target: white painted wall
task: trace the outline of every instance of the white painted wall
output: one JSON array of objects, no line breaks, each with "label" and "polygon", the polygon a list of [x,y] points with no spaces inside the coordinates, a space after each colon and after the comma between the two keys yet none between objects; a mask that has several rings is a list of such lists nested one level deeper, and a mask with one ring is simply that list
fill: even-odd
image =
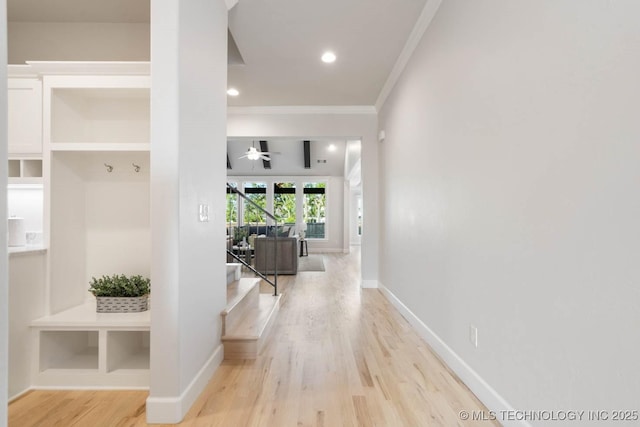
[{"label": "white painted wall", "polygon": [[358,203],[361,203],[362,195],[361,189],[359,187],[355,188],[349,188],[349,197],[350,201],[349,208],[349,245],[361,245],[361,237],[358,233]]},{"label": "white painted wall", "polygon": [[228,110],[227,131],[229,137],[248,137],[259,135],[266,137],[338,137],[346,139],[358,139],[362,141],[362,170],[363,190],[366,214],[362,239],[362,277],[364,286],[378,286],[378,236],[379,232],[378,221],[379,211],[378,198],[378,159],[377,118],[373,111],[353,112],[347,107],[342,111],[338,108],[326,108],[305,107],[293,108],[267,107],[263,108],[237,108]]},{"label": "white painted wall", "polygon": [[[7,245],[3,242],[7,242],[7,181],[8,171],[7,163],[8,159],[7,152],[7,89],[3,85],[0,91],[0,427],[6,426],[7,422],[8,378],[8,313],[9,309],[8,302],[8,264]],[[6,23],[6,0],[0,0],[0,81],[6,81],[7,77],[6,60],[7,56]]]},{"label": "white painted wall", "polygon": [[[525,2],[447,0],[443,4],[380,114],[380,126],[387,134],[381,149],[381,280],[386,287],[508,402],[518,409],[639,409],[640,385],[640,334],[636,331],[640,321],[640,271],[637,267],[640,249],[640,202],[636,192],[640,176],[640,128],[638,118],[640,107],[640,2],[593,0],[583,2],[550,0]],[[468,340],[470,323],[479,327],[479,346],[475,349]]]},{"label": "white painted wall", "polygon": [[8,35],[10,47],[8,60],[10,64],[24,64],[27,60],[50,61],[148,61],[150,49],[150,27],[148,23],[83,23],[9,22],[8,27]]},{"label": "white painted wall", "polygon": [[[227,8],[223,0],[196,0],[187,2],[176,0],[153,0],[151,10],[152,33],[151,174],[151,215],[153,300],[151,334],[151,374],[150,395],[147,401],[147,421],[154,423],[172,423],[179,422],[202,390],[222,359],[220,314],[226,303],[225,234],[225,199],[220,196],[226,177],[225,164],[216,160],[226,157]],[[209,205],[209,222],[198,222],[198,208],[200,204]]]}]

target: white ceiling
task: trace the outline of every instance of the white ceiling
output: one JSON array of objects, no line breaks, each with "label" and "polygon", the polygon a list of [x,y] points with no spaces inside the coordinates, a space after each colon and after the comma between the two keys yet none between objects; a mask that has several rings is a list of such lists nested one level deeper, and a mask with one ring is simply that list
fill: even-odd
[{"label": "white ceiling", "polygon": [[[237,88],[242,94],[228,101],[230,106],[281,105],[373,105],[376,100],[425,4],[425,0],[241,0],[229,13],[229,27],[246,65],[229,67],[229,85]],[[333,50],[338,58],[334,64],[325,64],[320,61],[321,54],[328,49]]]},{"label": "white ceiling", "polygon": [[[385,83],[425,5],[426,0],[240,0],[229,15],[230,42],[229,85],[240,90],[240,97],[228,97],[229,106],[329,106],[374,105]],[[8,21],[12,22],[101,23],[148,23],[150,19],[150,0],[7,0]],[[238,159],[250,145],[251,139],[230,140],[227,144],[233,168],[229,175],[344,175],[345,141],[332,141],[307,135],[312,142],[312,170],[305,170],[302,165],[302,140],[269,140],[270,150],[283,152],[273,157],[271,170],[262,169],[262,163]],[[337,61],[332,64],[323,64],[320,55],[329,48],[337,54]],[[328,153],[326,148],[331,142],[339,148],[335,153]],[[317,163],[317,159],[326,159],[327,163]]]},{"label": "white ceiling", "polygon": [[[229,98],[229,106],[369,105],[374,104],[427,0],[240,0],[229,14],[229,28],[245,65],[229,65],[228,84],[237,88],[241,93],[237,98]],[[150,0],[7,0],[8,21],[17,22],[45,22],[148,23],[150,18]],[[325,49],[333,49],[338,58],[334,64],[324,64],[319,59]]]}]

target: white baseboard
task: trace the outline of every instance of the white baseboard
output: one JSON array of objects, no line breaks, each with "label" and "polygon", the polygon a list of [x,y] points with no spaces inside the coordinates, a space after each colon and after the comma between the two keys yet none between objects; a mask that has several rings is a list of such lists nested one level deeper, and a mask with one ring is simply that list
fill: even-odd
[{"label": "white baseboard", "polygon": [[309,248],[308,253],[312,254],[331,253],[343,253],[343,248]]},{"label": "white baseboard", "polygon": [[148,397],[146,403],[146,413],[147,423],[152,424],[176,424],[182,421],[188,411],[205,388],[214,373],[221,363],[224,357],[223,345],[220,344],[181,395],[177,397]]},{"label": "white baseboard", "polygon": [[379,282],[376,280],[362,280],[361,284],[361,288],[379,288]]},{"label": "white baseboard", "polygon": [[10,403],[18,399],[34,389],[35,388],[30,387],[14,395],[9,397],[8,402],[9,403]]},{"label": "white baseboard", "polygon": [[379,288],[383,294],[391,303],[405,318],[422,338],[427,342],[434,351],[443,361],[464,383],[489,410],[496,414],[500,423],[505,427],[532,427],[527,421],[521,420],[515,420],[501,419],[500,414],[507,412],[515,412],[514,408],[501,396],[476,372],[459,356],[436,334],[426,325],[383,284],[379,282]]}]

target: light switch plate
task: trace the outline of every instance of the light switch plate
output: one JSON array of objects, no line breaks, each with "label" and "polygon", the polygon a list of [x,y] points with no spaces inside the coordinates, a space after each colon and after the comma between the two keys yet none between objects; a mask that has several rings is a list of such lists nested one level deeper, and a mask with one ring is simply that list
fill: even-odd
[{"label": "light switch plate", "polygon": [[200,204],[198,209],[199,213],[199,221],[202,222],[208,222],[209,220],[209,205],[205,204]]}]

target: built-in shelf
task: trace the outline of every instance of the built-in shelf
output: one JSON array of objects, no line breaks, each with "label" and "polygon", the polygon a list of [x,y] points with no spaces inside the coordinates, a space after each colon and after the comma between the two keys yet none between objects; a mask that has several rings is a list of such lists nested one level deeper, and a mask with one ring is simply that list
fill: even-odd
[{"label": "built-in shelf", "polygon": [[98,346],[98,331],[42,331],[40,334],[40,355],[39,370],[44,371],[51,369],[67,369],[98,370],[99,365]]},{"label": "built-in shelf", "polygon": [[[151,255],[150,206],[150,82],[148,62],[29,62],[28,70],[20,68],[15,72],[36,74],[42,85],[42,150],[46,183],[44,187],[45,211],[48,217],[45,223],[49,254],[47,292],[50,315],[32,321],[34,355],[32,375],[34,387],[113,387],[132,388],[149,387],[149,345],[150,311],[139,313],[96,313],[95,300],[87,303],[89,279],[103,275],[120,274],[149,276]],[[36,163],[9,164],[11,174],[19,168],[20,179],[28,179],[39,172]]]},{"label": "built-in shelf", "polygon": [[66,328],[72,329],[89,328],[103,328],[111,330],[124,329],[136,329],[145,330],[150,327],[150,310],[137,313],[96,313],[96,300],[92,300],[81,305],[76,306],[52,315],[47,316],[34,320],[30,325],[42,329],[56,329],[60,330]]},{"label": "built-in shelf", "polygon": [[91,87],[85,88],[51,87],[49,92],[51,97],[50,140],[51,144],[72,144],[76,143],[87,144],[131,144],[150,143],[150,90],[146,88],[99,88]]},{"label": "built-in shelf", "polygon": [[66,387],[83,386],[137,388],[148,387],[150,351],[149,341],[150,311],[135,313],[97,313],[95,300],[34,321],[30,324],[34,332],[34,346],[37,350],[37,358],[34,362],[34,386],[61,386]]},{"label": "built-in shelf", "polygon": [[10,184],[42,184],[43,172],[43,163],[41,158],[10,158],[8,161],[8,176]]}]

